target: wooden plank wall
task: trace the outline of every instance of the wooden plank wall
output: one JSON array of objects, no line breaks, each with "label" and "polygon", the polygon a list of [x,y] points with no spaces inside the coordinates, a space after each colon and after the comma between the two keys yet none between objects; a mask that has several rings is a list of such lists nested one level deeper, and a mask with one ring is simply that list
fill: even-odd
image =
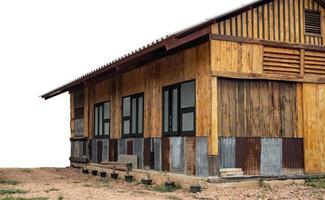
[{"label": "wooden plank wall", "polygon": [[162,87],[190,80],[196,80],[196,87],[201,89],[196,91],[196,135],[201,136],[208,136],[211,130],[211,79],[210,54],[210,43],[206,42],[197,46],[163,58],[133,70],[115,77],[91,85],[87,85],[86,107],[85,112],[88,112],[87,119],[88,127],[88,131],[92,136],[93,132],[93,113],[94,104],[106,101],[111,101],[111,134],[110,138],[117,139],[121,138],[121,111],[122,107],[121,103],[123,97],[139,93],[144,93],[144,138],[162,137]]},{"label": "wooden plank wall", "polygon": [[303,116],[304,138],[304,155],[305,173],[325,173],[325,122],[325,84],[304,84],[302,94],[303,92]]},{"label": "wooden plank wall", "polygon": [[72,93],[70,93],[70,123],[71,137],[74,137],[75,130],[74,117],[74,94]]},{"label": "wooden plank wall", "polygon": [[217,23],[212,26],[213,33],[224,35],[230,35],[234,36],[277,41],[306,44],[323,45],[323,40],[324,34],[319,36],[305,35],[304,26],[304,10],[308,9],[322,12],[321,13],[321,18],[322,26],[324,26],[324,15],[325,11],[323,7],[313,0],[274,0],[259,6]]},{"label": "wooden plank wall", "polygon": [[214,71],[240,72],[247,73],[252,73],[263,74],[263,45],[252,44],[232,42],[227,41],[211,40],[211,70]]},{"label": "wooden plank wall", "polygon": [[303,138],[302,131],[298,127],[298,123],[302,121],[299,117],[297,97],[297,83],[289,82],[254,80],[246,80],[228,79],[218,78],[218,120],[219,128],[218,130],[219,136],[232,137],[284,137]]}]

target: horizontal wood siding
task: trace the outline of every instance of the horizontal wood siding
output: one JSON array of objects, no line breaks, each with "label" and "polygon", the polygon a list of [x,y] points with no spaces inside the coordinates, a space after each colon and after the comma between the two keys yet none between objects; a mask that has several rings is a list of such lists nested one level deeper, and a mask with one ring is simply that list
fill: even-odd
[{"label": "horizontal wood siding", "polygon": [[324,8],[315,1],[313,0],[274,0],[254,8],[253,8],[238,14],[238,15],[223,20],[213,25],[212,29],[214,33],[222,35],[230,35],[234,36],[277,41],[318,45],[323,45],[323,40],[324,30],[323,35],[311,35],[305,34],[304,15],[305,8],[307,9],[321,12],[321,25],[323,30],[324,28]]},{"label": "horizontal wood siding", "polygon": [[249,80],[223,79],[219,77],[218,82],[218,112],[219,136],[231,137],[302,137],[302,133],[298,131],[297,94],[296,83],[273,81]]}]

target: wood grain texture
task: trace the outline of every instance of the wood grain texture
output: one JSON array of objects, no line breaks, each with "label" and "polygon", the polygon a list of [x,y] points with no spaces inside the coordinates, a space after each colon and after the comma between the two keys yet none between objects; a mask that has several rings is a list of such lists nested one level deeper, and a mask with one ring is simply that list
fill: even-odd
[{"label": "wood grain texture", "polygon": [[[313,0],[274,0],[259,6],[243,12],[231,17],[218,22],[212,25],[212,32],[221,35],[229,35],[241,37],[248,37],[252,38],[297,43],[316,45],[323,46],[324,37],[324,30],[321,35],[311,35],[305,33],[304,14],[305,9],[317,11],[321,12],[321,18],[322,30],[324,26],[325,9]],[[237,24],[233,23],[229,23],[237,20]],[[244,20],[238,20],[242,18]]]},{"label": "wood grain texture", "polygon": [[217,103],[218,101],[218,135],[228,137],[286,137],[301,138],[303,137],[301,130],[298,126],[297,95],[297,88],[296,83],[273,81],[249,80],[242,80],[218,78],[217,88],[218,92]]},{"label": "wood grain texture", "polygon": [[325,134],[324,136],[325,128],[324,122],[325,118],[325,85],[315,84],[303,84],[302,89],[303,87],[303,117],[304,139],[304,159],[305,173],[325,173]]}]

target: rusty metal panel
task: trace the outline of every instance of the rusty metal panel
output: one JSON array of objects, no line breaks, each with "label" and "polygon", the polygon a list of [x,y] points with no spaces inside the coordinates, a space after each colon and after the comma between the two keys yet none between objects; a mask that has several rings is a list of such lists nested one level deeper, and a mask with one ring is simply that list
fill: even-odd
[{"label": "rusty metal panel", "polygon": [[223,137],[219,138],[219,156],[220,168],[235,168],[235,151],[236,141],[235,137]]},{"label": "rusty metal panel", "polygon": [[283,138],[283,142],[282,157],[283,160],[282,164],[283,168],[290,169],[302,169],[304,168],[303,143],[303,139],[299,138]]},{"label": "rusty metal panel", "polygon": [[71,149],[70,150],[70,157],[74,157],[74,141],[71,141],[70,144]]},{"label": "rusty metal panel", "polygon": [[183,137],[172,137],[171,140],[171,144],[170,148],[171,152],[171,171],[177,173],[184,173],[184,142]]},{"label": "rusty metal panel", "polygon": [[109,161],[117,161],[118,157],[118,140],[116,139],[109,139]]},{"label": "rusty metal panel", "polygon": [[109,157],[109,139],[104,139],[102,140],[103,144],[102,157],[102,161],[105,162],[107,162]]},{"label": "rusty metal panel", "polygon": [[238,137],[240,138],[236,138],[236,145],[235,147],[236,151],[236,155],[235,162],[236,168],[242,168],[244,174],[251,175],[259,175],[260,173],[260,164],[261,146],[261,142],[260,138],[250,138]]},{"label": "rusty metal panel", "polygon": [[95,139],[92,140],[92,146],[91,144],[92,148],[92,163],[97,163],[97,140]]},{"label": "rusty metal panel", "polygon": [[138,169],[143,169],[143,138],[134,138],[133,143],[133,154],[138,156]]},{"label": "rusty metal panel", "polygon": [[129,155],[133,155],[133,139],[128,139],[127,142],[126,148],[127,146],[126,150],[126,153]]},{"label": "rusty metal panel", "polygon": [[162,170],[161,169],[161,159],[162,161],[161,154],[161,138],[155,138],[153,139],[154,145],[154,169],[158,171]]},{"label": "rusty metal panel", "polygon": [[208,175],[211,176],[217,176],[219,172],[219,167],[218,156],[208,156]]},{"label": "rusty metal panel", "polygon": [[196,175],[199,176],[205,177],[208,176],[208,138],[206,137],[197,137],[196,140]]},{"label": "rusty metal panel", "polygon": [[126,139],[119,139],[118,142],[118,154],[126,154]]},{"label": "rusty metal panel", "polygon": [[161,150],[162,164],[161,162],[162,167],[162,171],[170,171],[170,139],[169,137],[165,137],[161,139],[161,148],[162,146]]},{"label": "rusty metal panel", "polygon": [[280,138],[262,138],[261,141],[261,175],[266,176],[274,176],[281,175],[282,173],[282,139]]},{"label": "rusty metal panel", "polygon": [[104,160],[102,160],[103,158],[102,156],[103,152],[103,142],[101,141],[97,141],[97,163],[101,164],[100,163]]},{"label": "rusty metal panel", "polygon": [[185,164],[185,174],[188,175],[195,175],[196,171],[196,138],[194,137],[185,137],[184,140],[185,142],[184,146]]},{"label": "rusty metal panel", "polygon": [[143,160],[144,168],[146,169],[154,169],[152,168],[151,168],[152,158],[153,149],[152,146],[152,139],[150,138],[144,138],[143,153]]}]

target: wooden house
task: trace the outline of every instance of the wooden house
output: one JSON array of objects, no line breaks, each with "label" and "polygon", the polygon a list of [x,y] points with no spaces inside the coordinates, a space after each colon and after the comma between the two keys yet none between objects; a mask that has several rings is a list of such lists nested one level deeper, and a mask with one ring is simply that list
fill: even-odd
[{"label": "wooden house", "polygon": [[71,163],[99,163],[113,161],[131,161],[135,168],[174,172],[188,175],[205,176],[218,175],[220,168],[241,168],[245,174],[268,176],[295,174],[312,174],[325,173],[325,32],[324,28],[325,10],[325,0],[265,0],[258,1],[161,39],[60,87],[45,94],[41,97],[48,99],[65,92],[70,92],[71,118]]}]

